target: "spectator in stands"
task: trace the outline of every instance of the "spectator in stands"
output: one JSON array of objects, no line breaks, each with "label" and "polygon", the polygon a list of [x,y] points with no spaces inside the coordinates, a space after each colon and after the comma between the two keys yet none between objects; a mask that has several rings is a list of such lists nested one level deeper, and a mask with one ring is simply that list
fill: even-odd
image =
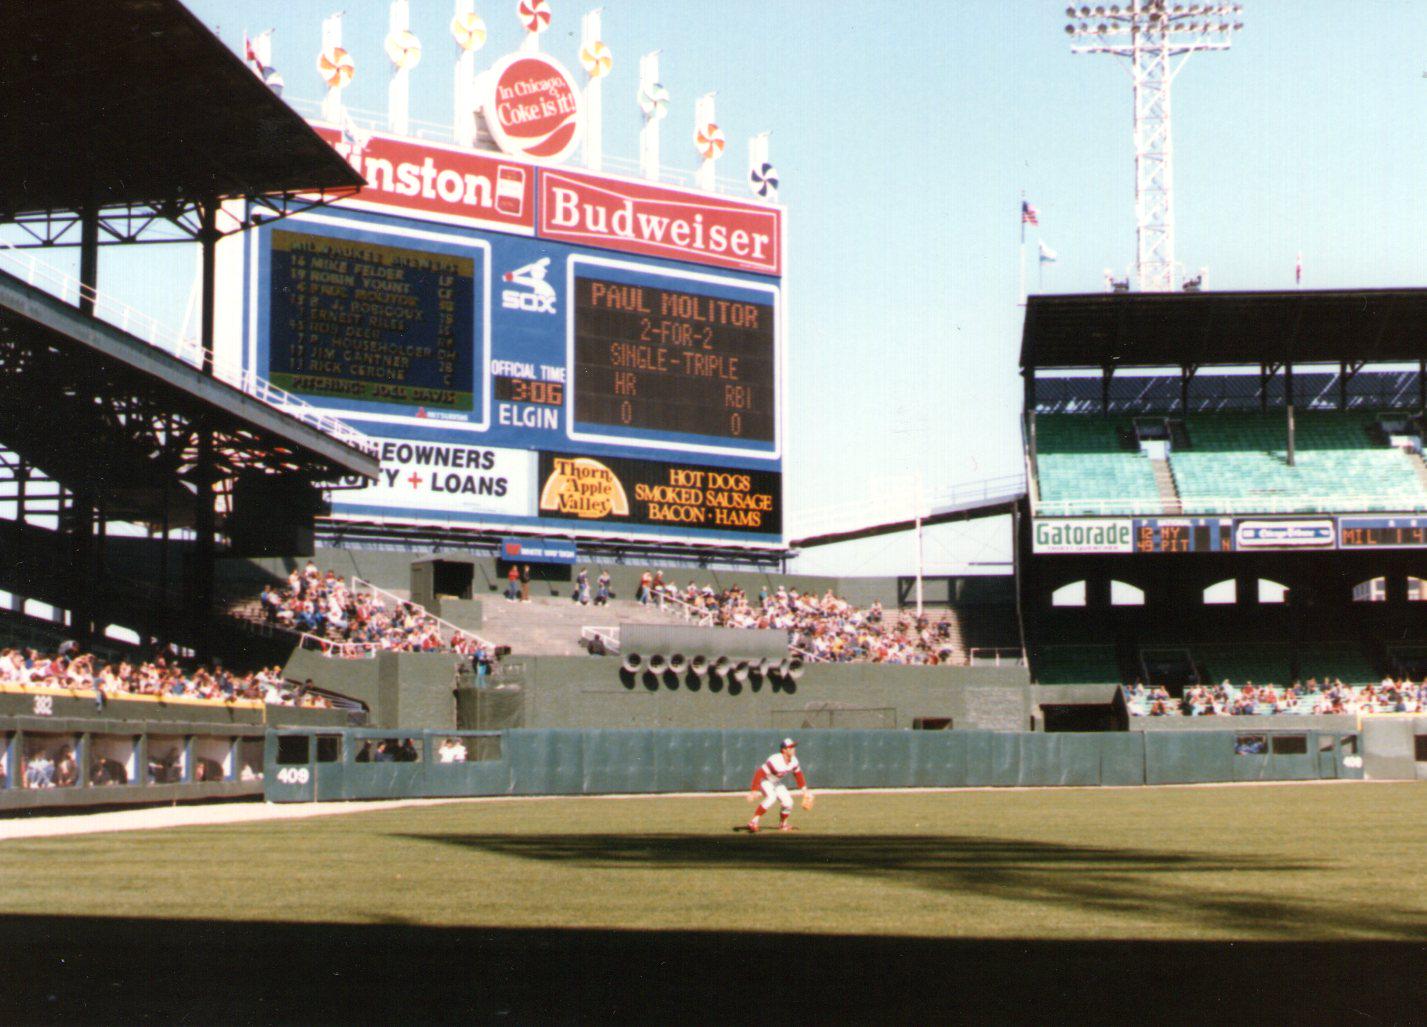
[{"label": "spectator in stands", "polygon": [[26,764],[24,778],[26,788],[39,789],[46,789],[55,787],[54,774],[55,764],[44,752],[40,751],[31,756]]},{"label": "spectator in stands", "polygon": [[508,586],[506,596],[509,601],[514,602],[519,599],[520,573],[516,565],[512,564],[508,571]]},{"label": "spectator in stands", "polygon": [[467,759],[467,750],[463,743],[457,738],[447,738],[442,741],[437,754],[439,763],[464,763]]},{"label": "spectator in stands", "polygon": [[96,786],[128,784],[128,777],[127,772],[122,764],[115,760],[97,755],[91,764],[90,775],[90,783]]},{"label": "spectator in stands", "polygon": [[637,599],[643,605],[647,605],[650,601],[652,597],[651,592],[652,588],[653,576],[649,571],[645,571],[641,576]]}]

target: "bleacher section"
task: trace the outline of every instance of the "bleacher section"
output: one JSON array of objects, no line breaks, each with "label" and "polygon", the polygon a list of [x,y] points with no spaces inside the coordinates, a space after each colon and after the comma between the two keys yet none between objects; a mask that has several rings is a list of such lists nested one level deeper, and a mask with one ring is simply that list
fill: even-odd
[{"label": "bleacher section", "polygon": [[1348,685],[1366,685],[1378,681],[1382,676],[1355,646],[1348,644],[1320,643],[1322,644],[1299,646],[1299,667],[1301,680],[1315,679],[1319,682],[1339,680]]},{"label": "bleacher section", "polygon": [[1126,510],[1125,502],[1142,504],[1146,513],[1157,509],[1160,497],[1150,459],[1135,446],[1127,447],[1124,438],[1134,439],[1133,419],[1082,415],[1040,415],[1036,420],[1037,465],[1040,502],[1061,504],[1056,513],[1085,514],[1116,512],[1105,507],[1110,502],[1121,504],[1114,509]]},{"label": "bleacher section", "polygon": [[1292,652],[1288,645],[1222,645],[1211,644],[1192,646],[1192,652],[1205,682],[1221,682],[1225,680],[1241,685],[1251,682],[1258,685],[1273,684],[1283,687],[1292,681]]},{"label": "bleacher section", "polygon": [[1067,685],[1117,683],[1122,678],[1114,647],[1109,645],[1064,645],[1040,647],[1033,654],[1033,679],[1040,685]]},{"label": "bleacher section", "polygon": [[1185,513],[1382,511],[1427,510],[1427,494],[1408,455],[1373,438],[1377,420],[1372,415],[1315,411],[1296,414],[1295,465],[1287,464],[1287,426],[1283,411],[1267,413],[1225,413],[1189,417],[1184,421],[1191,448],[1174,448],[1169,462]]}]

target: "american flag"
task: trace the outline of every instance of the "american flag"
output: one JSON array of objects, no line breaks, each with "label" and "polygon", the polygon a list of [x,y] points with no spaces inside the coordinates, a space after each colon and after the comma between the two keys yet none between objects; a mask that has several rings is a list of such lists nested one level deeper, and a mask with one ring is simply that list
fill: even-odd
[{"label": "american flag", "polygon": [[1038,212],[1036,208],[1023,200],[1021,206],[1021,223],[1038,226]]}]

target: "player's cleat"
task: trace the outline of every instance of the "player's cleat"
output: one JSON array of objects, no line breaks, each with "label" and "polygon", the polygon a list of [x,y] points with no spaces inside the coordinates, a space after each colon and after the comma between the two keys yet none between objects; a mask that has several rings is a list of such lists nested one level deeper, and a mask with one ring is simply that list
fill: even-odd
[{"label": "player's cleat", "polygon": [[744,826],[749,833],[758,833],[760,829],[760,824],[756,821],[750,821]]},{"label": "player's cleat", "polygon": [[797,830],[789,823],[785,822],[779,825],[778,830],[783,831],[790,831]]}]

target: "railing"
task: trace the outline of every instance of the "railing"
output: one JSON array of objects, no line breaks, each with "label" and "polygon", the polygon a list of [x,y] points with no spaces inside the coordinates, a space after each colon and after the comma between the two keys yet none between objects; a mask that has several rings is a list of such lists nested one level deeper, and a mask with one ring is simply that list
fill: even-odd
[{"label": "railing", "polygon": [[320,652],[324,655],[345,659],[355,659],[359,658],[372,659],[382,647],[376,643],[361,643],[334,641],[306,632],[302,632],[299,645],[303,649]]},{"label": "railing", "polygon": [[696,606],[677,596],[657,590],[653,592],[652,601],[658,603],[661,610],[669,609],[668,603],[674,608],[674,612],[680,614],[685,621],[695,620],[698,626],[712,626],[715,618],[715,613]]},{"label": "railing", "polygon": [[886,523],[893,523],[929,517],[939,509],[959,509],[1011,498],[1026,490],[1025,473],[1017,472],[978,481],[959,483],[923,492],[918,504],[914,489],[893,489],[883,492],[873,499],[807,511],[799,520],[795,529],[788,533],[794,537],[809,537]]},{"label": "railing", "polygon": [[599,639],[606,652],[612,654],[617,654],[620,650],[620,641],[619,630],[617,626],[586,626],[581,629],[581,641],[585,643],[587,648],[595,639]]},{"label": "railing", "polygon": [[352,579],[352,590],[354,594],[364,588],[390,602],[411,606],[422,617],[434,621],[445,633],[447,642],[456,632],[471,639],[484,648],[494,651],[494,644],[469,630],[458,626],[428,611],[424,606],[409,599],[404,599],[355,575]]},{"label": "railing", "polygon": [[1040,501],[1033,504],[1033,515],[1043,517],[1110,516],[1206,517],[1222,515],[1302,514],[1382,513],[1420,513],[1427,510],[1427,501],[1413,506],[1375,496],[1334,496],[1320,501],[1289,497],[1180,498],[1181,511],[1171,512],[1162,499],[1087,499]]},{"label": "railing", "polygon": [[1010,647],[996,648],[982,647],[968,649],[968,660],[970,666],[1027,666],[1026,652],[1021,648]]},{"label": "railing", "polygon": [[813,663],[828,662],[828,658],[802,648],[790,643],[788,647],[789,652],[802,658],[807,663]]},{"label": "railing", "polygon": [[[205,354],[200,343],[152,317],[101,293],[0,239],[0,266],[33,287],[40,289],[68,304],[77,306],[81,299],[93,300],[95,317],[192,366],[202,368]],[[351,426],[249,371],[228,362],[215,359],[212,364],[213,376],[268,405],[346,444],[370,452],[374,446],[367,436]]]}]

